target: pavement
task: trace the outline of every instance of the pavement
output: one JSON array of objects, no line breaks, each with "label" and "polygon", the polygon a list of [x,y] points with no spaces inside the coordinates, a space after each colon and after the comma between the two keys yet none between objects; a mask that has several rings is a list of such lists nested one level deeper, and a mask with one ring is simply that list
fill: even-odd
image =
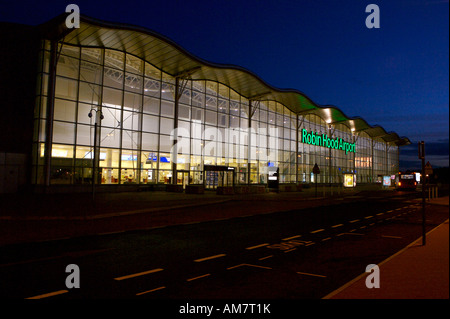
[{"label": "pavement", "polygon": [[[449,299],[449,219],[434,229],[425,234],[426,241],[424,246],[421,237],[400,251],[378,264],[379,270],[379,287],[367,288],[366,281],[370,284],[375,282],[373,272],[364,273],[326,296],[322,299]],[[449,206],[449,196],[428,200],[428,204]]]},{"label": "pavement", "polygon": [[[192,194],[161,192],[99,193],[93,198],[91,194],[83,193],[78,194],[2,195],[0,199],[0,246],[28,242],[35,242],[119,232],[137,229],[146,229],[218,219],[329,205],[340,200],[358,200],[367,196],[382,197],[399,195],[394,189],[383,189],[378,184],[350,189],[337,188],[333,189],[318,188],[317,198],[314,188],[305,189],[301,192],[229,195],[216,195],[213,191],[202,194]],[[367,288],[365,283],[369,273],[364,273],[335,291],[324,297],[324,299],[449,299],[449,229],[448,220],[427,234],[425,247],[420,238],[378,265],[380,270],[380,288]],[[427,204],[449,206],[449,196],[427,200]],[[236,209],[236,202],[245,203],[246,209]]]}]

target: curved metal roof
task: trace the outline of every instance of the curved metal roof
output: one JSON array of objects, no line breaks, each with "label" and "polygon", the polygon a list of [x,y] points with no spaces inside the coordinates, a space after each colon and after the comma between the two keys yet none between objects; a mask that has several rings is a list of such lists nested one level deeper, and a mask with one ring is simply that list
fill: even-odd
[{"label": "curved metal roof", "polygon": [[85,16],[80,16],[80,28],[67,29],[65,22],[67,14],[65,13],[39,26],[42,34],[45,38],[62,41],[74,45],[115,49],[135,55],[174,77],[182,77],[188,75],[191,80],[207,80],[216,81],[228,86],[249,100],[271,100],[279,102],[296,114],[316,114],[330,124],[343,123],[356,132],[363,131],[373,138],[378,137],[387,142],[392,142],[399,146],[412,143],[407,137],[400,137],[394,132],[388,132],[378,125],[372,126],[360,117],[348,117],[338,108],[334,106],[323,106],[314,102],[302,92],[294,89],[282,89],[271,86],[251,71],[239,66],[213,63],[197,57],[187,51],[171,40],[153,31],[140,27],[126,24],[106,22]]}]

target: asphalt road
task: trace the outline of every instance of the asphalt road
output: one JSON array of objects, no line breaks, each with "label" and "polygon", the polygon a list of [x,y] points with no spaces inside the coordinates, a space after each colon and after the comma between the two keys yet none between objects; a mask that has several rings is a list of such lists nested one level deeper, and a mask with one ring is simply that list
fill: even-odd
[{"label": "asphalt road", "polygon": [[[273,213],[127,232],[37,243],[11,245],[0,248],[0,297],[13,299],[36,298],[51,300],[72,299],[108,299],[112,298],[141,299],[218,299],[248,300],[257,299],[319,299],[364,272],[367,265],[379,263],[421,236],[421,207],[419,202],[413,200],[415,194],[400,194],[387,199],[383,197],[351,198],[333,205],[286,212]],[[427,231],[435,227],[448,218],[447,207],[427,206]],[[66,272],[66,266],[71,264],[78,265],[80,288],[67,288],[65,279],[77,273]]]}]

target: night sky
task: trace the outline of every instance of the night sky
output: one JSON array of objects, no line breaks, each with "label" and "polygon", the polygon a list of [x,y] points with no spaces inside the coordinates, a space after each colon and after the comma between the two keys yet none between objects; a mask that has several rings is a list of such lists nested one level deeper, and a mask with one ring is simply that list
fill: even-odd
[{"label": "night sky", "polygon": [[[49,1],[2,1],[0,8],[0,21],[4,21],[35,25],[42,23],[64,12],[67,4],[74,3],[79,6],[81,14],[106,21],[127,23],[151,29],[171,39],[196,56],[211,62],[238,65],[250,70],[269,84],[279,88],[292,88],[303,92],[317,104],[338,106],[347,116],[360,116],[372,125],[377,124],[411,140],[412,145],[400,148],[400,169],[421,167],[417,156],[417,141],[425,140],[427,159],[434,167],[449,166],[449,0],[366,0],[327,1],[315,0],[265,1],[248,0],[202,1]],[[380,10],[380,29],[366,28],[366,6],[372,3],[377,4]]]}]

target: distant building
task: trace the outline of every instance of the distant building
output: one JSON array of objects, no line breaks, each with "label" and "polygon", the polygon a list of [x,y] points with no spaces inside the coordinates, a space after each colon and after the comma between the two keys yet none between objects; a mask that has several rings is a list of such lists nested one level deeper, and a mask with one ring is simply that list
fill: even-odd
[{"label": "distant building", "polygon": [[0,192],[13,192],[22,190],[79,191],[88,190],[94,181],[102,190],[132,189],[170,184],[202,184],[208,189],[221,185],[258,184],[269,185],[269,179],[276,179],[278,183],[315,183],[312,170],[316,162],[321,169],[316,182],[331,184],[344,182],[344,173],[354,175],[357,183],[373,183],[381,180],[378,176],[395,174],[398,170],[398,147],[411,143],[408,139],[386,131],[381,126],[371,126],[361,118],[349,118],[339,108],[317,105],[300,91],[274,88],[243,67],[211,63],[194,56],[170,40],[152,31],[139,27],[96,20],[82,16],[80,28],[67,29],[64,14],[36,27],[5,23],[0,24],[2,47],[0,59],[1,69],[0,168]]}]

